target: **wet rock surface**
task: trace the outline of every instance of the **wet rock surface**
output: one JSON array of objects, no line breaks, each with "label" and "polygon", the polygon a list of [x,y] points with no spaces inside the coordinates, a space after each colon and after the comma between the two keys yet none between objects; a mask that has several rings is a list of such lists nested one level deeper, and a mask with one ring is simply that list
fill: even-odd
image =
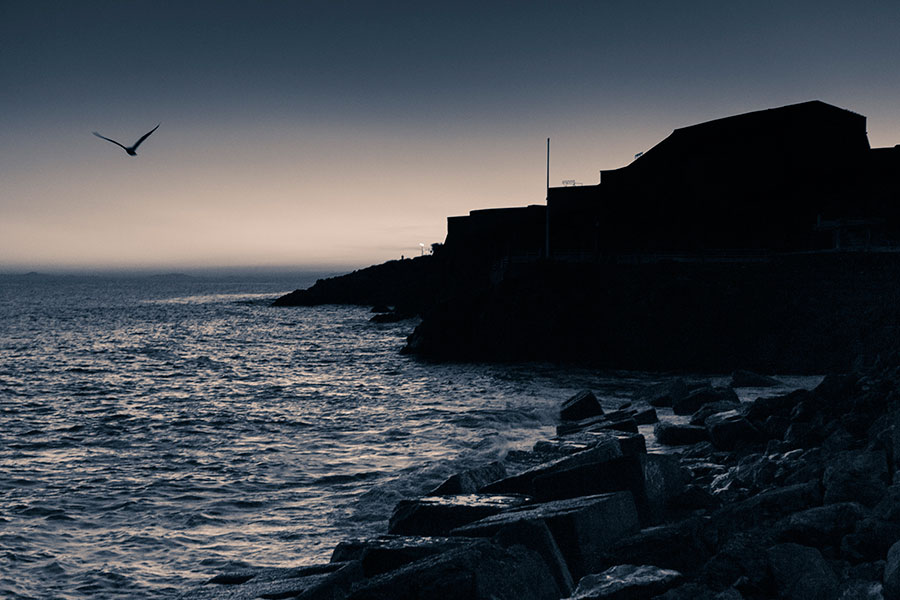
[{"label": "wet rock surface", "polygon": [[556,586],[553,578],[539,554],[520,545],[505,548],[487,541],[466,548],[450,551],[413,562],[393,571],[376,576],[356,587],[348,597],[351,600],[392,600],[420,598],[441,598],[452,600],[549,600],[559,597],[560,591]]},{"label": "wet rock surface", "polygon": [[692,425],[678,424],[666,422],[659,422],[655,428],[655,434],[658,442],[664,445],[671,446],[690,445],[705,441],[709,439],[709,435],[705,427],[697,425]]},{"label": "wet rock surface", "polygon": [[493,482],[506,477],[507,471],[504,465],[498,461],[486,465],[467,470],[453,475],[426,495],[432,496],[445,495],[470,494],[475,493],[481,488]]},{"label": "wet rock surface", "polygon": [[[900,368],[881,368],[852,375],[827,377],[817,388],[737,403],[720,388],[678,381],[663,389],[656,388],[595,415],[576,413],[555,438],[536,443],[532,451],[514,451],[499,462],[461,472],[421,497],[401,501],[391,521],[392,535],[343,542],[335,549],[331,564],[291,569],[253,569],[221,574],[181,598],[322,598],[335,599],[416,598],[548,598],[652,598],[668,600],[900,599],[900,484],[896,484],[900,436]],[[654,426],[646,422],[639,430],[654,437],[616,431],[608,426],[634,419],[654,402],[661,420]],[[694,413],[675,417],[669,405],[696,406]],[[735,373],[735,381],[762,387],[763,381]]]},{"label": "wet rock surface", "polygon": [[565,421],[576,421],[602,415],[604,411],[601,405],[591,390],[582,390],[564,402],[560,410],[560,418]]},{"label": "wet rock surface", "polygon": [[397,568],[425,557],[454,550],[468,545],[472,541],[461,538],[402,536],[387,535],[373,539],[351,540],[341,542],[335,549],[331,558],[332,563],[359,561],[366,577],[371,577]]},{"label": "wet rock surface", "polygon": [[836,598],[838,590],[838,581],[833,569],[826,561],[818,549],[791,543],[773,546],[766,551],[775,586],[779,597],[800,600],[808,600]]},{"label": "wet rock surface", "polygon": [[454,535],[473,537],[488,537],[494,535],[504,528],[517,523],[542,522],[550,530],[568,565],[573,577],[577,578],[591,572],[602,564],[603,556],[609,546],[626,535],[637,532],[640,528],[637,510],[630,492],[618,492],[573,499],[543,503],[495,515],[453,530]]},{"label": "wet rock surface", "polygon": [[741,405],[738,397],[731,387],[720,387],[707,386],[690,391],[682,397],[673,399],[672,410],[677,415],[688,415],[692,414],[707,404],[716,403],[723,404],[735,407]]},{"label": "wet rock surface", "polygon": [[676,585],[683,579],[681,574],[676,571],[645,565],[617,565],[601,573],[588,575],[581,579],[574,594],[570,600],[622,600],[648,598],[665,592]]},{"label": "wet rock surface", "polygon": [[263,569],[235,574],[223,574],[213,578],[204,586],[181,596],[185,600],[254,600],[260,598],[275,600],[285,598],[329,598],[336,594],[346,596],[350,591],[354,583],[363,579],[362,569],[358,562],[349,562],[326,565],[288,569]]},{"label": "wet rock surface", "polygon": [[439,496],[401,501],[396,507],[390,519],[388,533],[395,534],[421,536],[435,536],[446,535],[454,528],[527,503],[531,500],[526,496],[516,495],[466,494],[462,495]]}]

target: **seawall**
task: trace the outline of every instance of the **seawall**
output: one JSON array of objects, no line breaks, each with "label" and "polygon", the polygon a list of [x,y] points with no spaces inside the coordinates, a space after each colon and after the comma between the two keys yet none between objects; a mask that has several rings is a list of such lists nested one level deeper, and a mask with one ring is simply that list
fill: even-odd
[{"label": "seawall", "polygon": [[423,321],[409,338],[406,350],[432,359],[508,361],[547,360],[623,369],[727,372],[741,368],[770,372],[818,373],[848,370],[857,360],[868,361],[895,351],[900,315],[900,253],[835,253],[779,255],[755,262],[658,262],[646,264],[553,263],[539,262],[512,266],[497,285],[457,290],[425,312]]},{"label": "seawall", "polygon": [[507,265],[503,271],[445,255],[393,261],[318,282],[309,289],[296,291],[275,301],[277,306],[341,303],[392,306],[400,317],[419,313],[424,318],[409,337],[405,351],[433,360],[474,361],[549,361],[617,369],[668,371],[727,372],[742,368],[771,373],[806,373],[841,372],[896,352],[900,342],[900,252],[829,252],[779,255],[744,262],[682,261],[579,263],[536,261]]}]

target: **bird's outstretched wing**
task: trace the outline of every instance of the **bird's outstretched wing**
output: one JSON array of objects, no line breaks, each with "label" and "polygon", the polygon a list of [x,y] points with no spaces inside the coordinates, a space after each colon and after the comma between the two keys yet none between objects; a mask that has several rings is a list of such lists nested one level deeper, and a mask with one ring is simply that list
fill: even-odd
[{"label": "bird's outstretched wing", "polygon": [[115,144],[121,147],[122,148],[127,150],[125,146],[118,142],[112,139],[106,137],[96,132],[92,132],[95,136],[102,139]]},{"label": "bird's outstretched wing", "polygon": [[132,147],[132,150],[136,150],[140,144],[154,132],[157,130],[160,125],[159,123],[158,125],[151,130],[145,134],[139,139],[137,141]]}]

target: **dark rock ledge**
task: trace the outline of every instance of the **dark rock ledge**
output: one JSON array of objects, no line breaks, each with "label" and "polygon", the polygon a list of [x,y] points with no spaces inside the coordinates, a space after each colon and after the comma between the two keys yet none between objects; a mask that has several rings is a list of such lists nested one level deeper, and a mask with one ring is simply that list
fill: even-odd
[{"label": "dark rock ledge", "polygon": [[[426,496],[401,501],[390,521],[390,533],[373,539],[345,541],[338,545],[329,564],[288,569],[261,569],[219,574],[181,599],[471,599],[498,600],[589,599],[726,600],[787,599],[900,600],[900,483],[894,481],[900,457],[900,367],[827,378],[815,389],[739,403],[727,391],[676,384],[652,392],[617,411],[604,413],[585,391],[563,406],[563,414],[581,420],[561,422],[557,438],[537,443],[532,452],[513,452],[503,461],[458,474]],[[675,443],[666,453],[648,453],[645,437],[635,432],[637,418],[649,424],[647,403],[658,407],[662,421],[656,425],[657,443]],[[692,424],[674,424],[669,406],[692,406]]]}]

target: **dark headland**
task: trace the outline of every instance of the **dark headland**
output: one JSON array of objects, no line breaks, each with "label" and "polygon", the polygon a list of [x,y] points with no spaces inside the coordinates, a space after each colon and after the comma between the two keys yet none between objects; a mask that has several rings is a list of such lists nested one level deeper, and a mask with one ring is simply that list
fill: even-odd
[{"label": "dark headland", "polygon": [[[900,285],[900,148],[870,149],[862,116],[816,101],[717,120],[678,130],[625,168],[602,172],[600,185],[550,188],[547,205],[479,211],[449,219],[447,240],[430,256],[387,263],[326,280],[280,299],[278,306],[347,303],[393,307],[387,318],[423,317],[405,348],[426,357],[456,360],[549,360],[602,367],[735,373],[729,388],[687,376],[661,388],[648,388],[620,406],[602,406],[588,389],[561,405],[556,437],[451,477],[443,485],[397,504],[386,536],[338,544],[328,565],[223,573],[182,598],[474,599],[525,600],[575,598],[689,600],[791,599],[900,600],[900,443],[900,361],[896,352]],[[816,389],[766,395],[761,389],[778,381],[752,372],[829,374]],[[733,388],[758,390],[759,399],[740,401]]]},{"label": "dark headland", "polygon": [[864,116],[816,101],[720,119],[680,129],[621,169],[602,171],[600,184],[550,188],[546,205],[472,211],[468,216],[449,217],[447,237],[431,256],[390,262],[326,280],[278,299],[276,305],[350,303],[395,306],[400,316],[419,313],[424,320],[410,336],[406,350],[429,358],[456,360],[550,360],[609,368],[727,372],[740,367],[768,372],[819,373],[841,371],[894,350],[900,303],[900,147],[871,149]]}]

